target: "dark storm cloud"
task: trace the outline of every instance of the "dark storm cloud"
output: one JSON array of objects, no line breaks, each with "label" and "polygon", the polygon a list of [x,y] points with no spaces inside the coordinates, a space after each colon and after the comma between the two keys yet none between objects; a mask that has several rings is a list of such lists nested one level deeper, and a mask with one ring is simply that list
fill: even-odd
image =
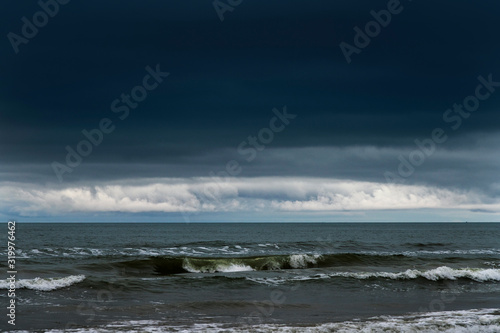
[{"label": "dark storm cloud", "polygon": [[[161,2],[155,1],[109,3],[72,1],[60,7],[58,14],[15,54],[6,37],[1,46],[0,132],[2,157],[10,176],[25,177],[22,172],[16,173],[16,163],[31,162],[40,174],[47,174],[51,161],[64,159],[66,145],[75,146],[83,137],[80,130],[95,128],[103,117],[111,118],[117,127],[92,154],[74,177],[161,176],[204,175],[233,156],[239,143],[269,122],[272,108],[286,105],[291,112],[301,117],[273,141],[272,148],[335,147],[371,145],[384,148],[409,147],[415,137],[425,137],[434,127],[443,126],[442,113],[474,92],[478,75],[491,75],[500,82],[499,49],[495,33],[500,27],[497,19],[500,6],[494,1],[473,2],[427,1],[400,2],[405,9],[359,54],[354,54],[352,64],[347,64],[339,47],[342,41],[353,43],[354,26],[362,27],[372,18],[369,11],[387,8],[387,1],[289,1],[285,2],[245,1],[220,21],[210,1]],[[172,74],[121,122],[110,110],[111,102],[140,83],[148,66],[158,65]],[[492,95],[455,135],[498,131],[500,95]],[[20,33],[23,16],[30,18],[40,8],[36,2],[11,2],[3,13],[2,36],[10,32]],[[259,161],[249,170],[249,175],[288,173],[309,174],[311,169],[287,167],[270,155],[263,155],[276,164],[259,167]],[[358,173],[361,178],[379,177],[394,160]],[[347,158],[340,167],[351,177],[360,162]],[[120,169],[107,167],[99,168],[100,163],[131,164]],[[328,175],[326,158],[325,166],[320,174]]]}]

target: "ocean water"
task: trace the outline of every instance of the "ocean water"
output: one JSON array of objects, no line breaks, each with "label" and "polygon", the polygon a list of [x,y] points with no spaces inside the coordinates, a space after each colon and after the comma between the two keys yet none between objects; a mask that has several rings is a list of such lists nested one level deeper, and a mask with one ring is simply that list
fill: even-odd
[{"label": "ocean water", "polygon": [[[500,332],[500,223],[340,223],[334,224],[288,223],[277,224],[235,223],[204,224],[186,223],[145,224],[141,223],[87,224],[31,224],[18,222],[16,230],[17,263],[16,326],[8,325],[6,314],[0,316],[1,331],[54,332]],[[8,302],[8,282],[3,279],[0,283],[0,297],[5,313]],[[0,270],[7,272],[7,252],[4,246]]]}]

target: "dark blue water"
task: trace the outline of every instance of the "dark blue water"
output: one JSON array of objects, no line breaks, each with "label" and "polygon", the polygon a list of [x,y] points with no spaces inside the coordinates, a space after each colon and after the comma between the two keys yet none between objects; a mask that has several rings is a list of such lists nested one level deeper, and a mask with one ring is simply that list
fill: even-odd
[{"label": "dark blue water", "polygon": [[[38,224],[18,223],[16,232],[18,283],[16,329],[45,332],[73,331],[122,332],[162,331],[169,332],[247,332],[281,332],[294,327],[313,332],[375,330],[380,326],[394,332],[412,329],[424,332],[439,332],[464,327],[471,332],[500,332],[500,223],[437,223],[415,224],[404,223],[298,224],[181,224]],[[7,304],[7,282],[3,282],[0,298]],[[0,324],[1,329],[14,329],[4,319]],[[7,271],[5,250],[0,269]]]}]

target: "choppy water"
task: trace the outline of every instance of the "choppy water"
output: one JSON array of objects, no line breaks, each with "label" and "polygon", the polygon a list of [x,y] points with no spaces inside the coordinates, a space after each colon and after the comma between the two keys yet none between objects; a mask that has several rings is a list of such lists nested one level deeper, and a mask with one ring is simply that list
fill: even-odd
[{"label": "choppy water", "polygon": [[[500,223],[366,224],[128,224],[18,224],[16,233],[18,252],[17,313],[15,329],[54,332],[145,332],[360,332],[399,332],[412,329],[419,332],[500,332]],[[0,298],[6,305],[8,283],[0,280]],[[1,329],[13,329],[4,318],[0,323]],[[0,268],[6,272],[6,250]]]}]

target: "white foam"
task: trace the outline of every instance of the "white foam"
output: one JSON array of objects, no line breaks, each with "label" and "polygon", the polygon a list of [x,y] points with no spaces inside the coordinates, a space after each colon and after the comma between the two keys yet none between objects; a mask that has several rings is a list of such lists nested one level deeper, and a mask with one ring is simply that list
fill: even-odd
[{"label": "white foam", "polygon": [[318,280],[339,277],[358,279],[363,280],[373,278],[383,278],[397,280],[408,280],[420,278],[424,278],[431,281],[446,280],[455,280],[459,278],[467,278],[479,282],[500,281],[500,269],[463,268],[459,269],[454,269],[446,266],[442,266],[437,268],[425,271],[413,269],[409,269],[403,272],[336,272],[311,275],[302,275],[290,277],[270,278],[251,278],[247,277],[246,279],[254,282],[269,285],[275,285],[284,283],[288,281]]},{"label": "white foam", "polygon": [[[171,255],[178,256],[182,255],[188,256],[225,255],[240,255],[249,253],[251,249],[236,245],[220,247],[187,247],[149,248],[105,248],[99,249],[91,248],[69,247],[55,249],[49,248],[37,248],[31,249],[26,253],[18,251],[17,256],[21,258],[59,257],[62,256],[68,258],[95,257],[98,256],[154,256]],[[5,250],[1,253],[7,254]]]},{"label": "white foam", "polygon": [[297,326],[273,324],[257,325],[244,325],[253,319],[249,317],[240,317],[240,326],[230,327],[235,325],[216,323],[199,324],[176,326],[169,325],[165,322],[144,320],[116,322],[104,326],[79,328],[72,328],[64,330],[50,330],[45,333],[60,333],[64,332],[79,333],[90,332],[109,333],[113,332],[132,333],[146,332],[151,333],[176,332],[181,333],[241,333],[245,332],[266,333],[270,332],[281,333],[295,333],[299,332],[310,333],[325,333],[329,332],[344,333],[402,333],[436,333],[440,332],[447,333],[500,333],[500,324],[499,309],[473,309],[471,310],[435,312],[412,314],[400,316],[382,316],[370,318],[365,321],[349,321],[321,324],[313,326]]},{"label": "white foam", "polygon": [[145,256],[156,256],[160,255],[160,252],[156,250],[148,249],[137,249],[138,253],[137,254]]},{"label": "white foam", "polygon": [[467,278],[482,282],[487,281],[500,281],[500,269],[472,269],[468,268],[462,269],[454,269],[444,266],[420,274],[424,277],[430,280],[449,279],[454,280],[458,278]]},{"label": "white foam", "polygon": [[232,272],[253,271],[254,269],[247,265],[236,263],[219,263],[213,266],[193,267],[189,260],[184,260],[183,268],[189,272],[194,273],[210,273],[223,272],[227,273]]},{"label": "white foam", "polygon": [[415,257],[425,255],[496,255],[500,254],[500,249],[496,248],[489,249],[480,249],[458,250],[428,250],[406,251],[401,252],[393,251],[362,251],[358,252],[359,254],[376,255],[382,256],[401,255],[412,257]]},{"label": "white foam", "polygon": [[443,280],[447,279],[450,280],[455,280],[459,278],[468,278],[479,282],[492,281],[500,281],[500,269],[491,269],[467,268],[455,269],[445,266],[426,271],[412,270],[408,270],[404,272],[396,273],[388,273],[384,272],[380,273],[362,273],[359,278],[382,277],[393,279],[415,279],[419,277],[422,277],[432,281]]},{"label": "white foam", "polygon": [[258,244],[259,247],[273,247],[277,249],[279,249],[279,246],[277,244],[273,243],[266,243],[264,244]]},{"label": "white foam", "polygon": [[455,280],[459,278],[468,278],[479,282],[494,281],[500,281],[500,269],[491,269],[469,268],[454,269],[446,266],[442,266],[437,268],[425,271],[410,269],[403,272],[394,273],[390,272],[363,272],[359,273],[345,272],[340,272],[328,274],[331,277],[348,277],[362,279],[366,279],[380,277],[398,280],[403,279],[415,279],[421,277],[433,281],[449,279],[447,280]]},{"label": "white foam", "polygon": [[251,271],[255,270],[251,267],[246,265],[240,264],[232,264],[222,268],[223,269],[218,271],[223,272],[235,272],[247,271]]},{"label": "white foam", "polygon": [[500,262],[484,262],[484,264],[492,267],[500,267]]},{"label": "white foam", "polygon": [[101,256],[103,254],[102,250],[98,249],[89,249],[92,254],[92,255],[97,256]]},{"label": "white foam", "polygon": [[469,250],[437,250],[433,251],[429,250],[409,251],[404,252],[401,254],[408,256],[431,255],[495,255],[500,254],[500,249],[473,249]]},{"label": "white foam", "polygon": [[[20,289],[23,288],[42,291],[50,291],[67,287],[77,283],[81,282],[85,279],[85,275],[71,275],[71,276],[56,278],[39,278],[39,277],[32,279],[21,279],[16,281],[16,289]],[[0,289],[9,289],[9,282],[6,280],[2,280],[0,283]]]},{"label": "white foam", "polygon": [[[203,246],[193,247],[181,246],[183,247],[153,248],[125,248],[121,249],[109,248],[98,249],[74,247],[60,248],[56,249],[48,248],[29,249],[26,254],[18,249],[17,255],[21,258],[56,256],[64,256],[69,258],[76,257],[80,257],[103,256],[107,255],[114,256],[150,256],[173,255],[215,255],[219,254],[224,255],[238,255],[247,254],[253,251],[257,251],[261,253],[268,253],[269,248],[280,249],[279,244],[271,243],[258,243],[259,250],[242,247],[241,245],[231,245],[220,247]],[[496,248],[491,248],[487,249],[451,250],[427,250],[396,252],[390,251],[361,251],[356,253],[382,256],[393,255],[402,255],[412,257],[442,255],[496,255],[500,254],[500,249]],[[1,252],[6,254],[6,251]]]},{"label": "white foam", "polygon": [[[474,309],[474,310],[434,312],[419,314],[413,314],[402,316],[383,316],[371,318],[367,321],[361,322],[346,321],[348,322],[324,324],[313,328],[309,328],[302,332],[336,332],[340,333],[363,332],[421,332],[432,333],[436,332],[453,333],[475,333],[473,332],[489,333],[500,332],[500,319],[498,309]],[[286,330],[282,331],[278,330],[278,332],[286,332]]]},{"label": "white foam", "polygon": [[289,261],[291,267],[296,268],[307,268],[308,263],[317,264],[317,259],[321,256],[317,255],[297,254],[295,255],[291,255]]}]

